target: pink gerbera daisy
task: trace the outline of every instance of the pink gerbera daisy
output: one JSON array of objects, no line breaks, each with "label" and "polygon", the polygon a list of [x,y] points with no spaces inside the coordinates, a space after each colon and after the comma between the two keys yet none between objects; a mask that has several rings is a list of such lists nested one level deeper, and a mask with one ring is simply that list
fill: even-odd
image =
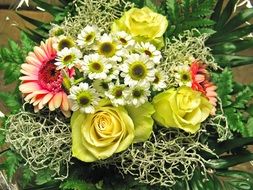
[{"label": "pink gerbera daisy", "polygon": [[217,95],[216,91],[215,91],[217,87],[211,82],[209,80],[209,75],[207,69],[206,71],[206,66],[199,61],[195,60],[191,65],[191,69],[190,67],[191,72],[192,84],[192,89],[199,91],[207,97],[209,101],[213,106],[213,108],[211,112],[212,115],[214,115],[216,111],[217,99]]},{"label": "pink gerbera daisy", "polygon": [[53,41],[51,37],[44,43],[42,41],[40,47],[36,46],[34,49],[34,52],[30,52],[26,59],[26,63],[21,64],[21,73],[25,75],[20,77],[21,83],[19,87],[20,91],[24,94],[24,99],[28,102],[34,106],[34,111],[37,112],[42,109],[47,104],[51,112],[55,110],[55,109],[60,108],[63,114],[68,117],[70,116],[69,105],[67,95],[64,91],[62,86],[63,78],[61,71],[56,69],[56,66],[54,65],[55,59],[57,53],[52,45]]}]

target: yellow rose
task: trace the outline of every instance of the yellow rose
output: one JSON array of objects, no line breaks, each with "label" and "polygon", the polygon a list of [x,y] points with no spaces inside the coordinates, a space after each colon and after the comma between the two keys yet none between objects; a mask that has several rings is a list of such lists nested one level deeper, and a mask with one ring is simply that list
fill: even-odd
[{"label": "yellow rose", "polygon": [[168,25],[168,22],[165,16],[162,15],[154,12],[148,8],[146,7],[141,8],[143,9],[133,8],[126,12],[124,14],[120,19],[115,21],[112,26],[112,32],[123,31],[121,30],[125,31],[130,34],[138,41],[148,41],[152,43],[160,49],[163,45],[163,37],[162,37],[165,32]]},{"label": "yellow rose", "polygon": [[195,91],[188,87],[181,87],[177,89],[170,89],[166,91],[155,96],[153,100],[153,103],[155,110],[153,117],[157,122],[166,127],[177,127],[187,132],[194,133],[198,131],[200,127],[201,122],[203,122],[209,115],[212,109],[212,106],[206,98],[202,96],[201,92]]},{"label": "yellow rose", "polygon": [[75,112],[72,116],[71,120],[72,134],[72,152],[73,156],[83,161],[87,162],[91,162],[102,159],[106,159],[114,154],[125,150],[133,143],[147,140],[152,132],[153,120],[151,116],[154,112],[153,106],[149,103],[148,103],[138,108],[128,107],[129,108],[118,107],[113,107],[108,104],[101,106],[96,109],[95,113],[91,114],[84,114],[80,112]]}]

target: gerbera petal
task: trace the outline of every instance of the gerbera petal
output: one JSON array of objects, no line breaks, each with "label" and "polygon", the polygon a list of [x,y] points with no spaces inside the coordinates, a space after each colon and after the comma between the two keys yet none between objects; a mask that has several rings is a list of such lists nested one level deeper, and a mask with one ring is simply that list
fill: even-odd
[{"label": "gerbera petal", "polygon": [[48,103],[51,99],[53,96],[53,94],[51,93],[46,94],[43,98],[42,103],[44,105]]},{"label": "gerbera petal", "polygon": [[34,65],[38,67],[39,66],[42,64],[37,58],[38,57],[31,56],[27,56],[26,58],[26,62],[29,64]]},{"label": "gerbera petal", "polygon": [[49,92],[46,90],[39,90],[35,91],[27,95],[26,96],[24,99],[26,101],[28,101],[34,97],[36,97],[36,95],[42,94],[46,94]]},{"label": "gerbera petal", "polygon": [[59,108],[62,102],[62,92],[58,92],[60,93],[55,94],[52,100],[53,100],[53,103],[55,108]]},{"label": "gerbera petal", "polygon": [[21,65],[21,68],[26,71],[30,73],[37,73],[39,70],[39,68],[31,64],[27,64],[25,63]]},{"label": "gerbera petal", "polygon": [[38,76],[34,75],[30,75],[28,76],[23,76],[19,78],[20,80],[27,81],[31,81],[38,80]]},{"label": "gerbera petal", "polygon": [[50,111],[53,111],[57,108],[54,107],[53,98],[49,101],[48,106]]},{"label": "gerbera petal", "polygon": [[38,106],[34,106],[34,111],[36,114],[39,110]]},{"label": "gerbera petal", "polygon": [[37,90],[40,90],[40,87],[37,83],[33,82],[26,82],[28,83],[24,83],[19,86],[19,90],[23,93],[29,93],[33,92]]},{"label": "gerbera petal", "polygon": [[46,53],[39,47],[37,46],[34,47],[34,52],[40,61],[44,61],[47,57]]},{"label": "gerbera petal", "polygon": [[69,111],[67,111],[61,110],[65,117],[69,118],[71,116],[71,112]]},{"label": "gerbera petal", "polygon": [[62,98],[61,109],[64,111],[68,111],[69,109],[69,104],[68,99],[66,93],[62,93]]}]

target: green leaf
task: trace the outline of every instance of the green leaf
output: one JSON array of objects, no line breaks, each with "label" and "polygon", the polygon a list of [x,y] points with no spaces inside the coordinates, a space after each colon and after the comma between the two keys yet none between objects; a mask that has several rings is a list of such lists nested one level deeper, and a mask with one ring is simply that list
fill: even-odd
[{"label": "green leaf", "polygon": [[[215,140],[217,139],[208,142],[209,148],[213,150],[218,155],[220,155],[226,152],[230,152],[231,150],[239,147],[243,147],[244,146],[253,144],[253,137],[249,137],[239,138],[235,137],[235,138],[229,140],[223,141],[219,143]],[[211,156],[214,157],[216,156]]]},{"label": "green leaf", "polygon": [[227,22],[225,26],[222,27],[222,30],[227,32],[232,31],[238,27],[244,24],[245,24],[245,22],[249,21],[253,16],[253,9],[247,8],[249,9],[245,9],[241,11],[236,15],[232,18],[231,18],[229,22]]},{"label": "green leaf", "polygon": [[210,160],[207,165],[208,165],[208,167],[215,169],[226,169],[233,166],[243,163],[253,160],[253,153],[248,153],[250,154],[240,155],[232,155],[220,157],[219,159]]},{"label": "green leaf", "polygon": [[20,182],[22,187],[26,187],[32,180],[34,175],[35,175],[29,168],[27,165],[25,166],[24,166],[22,170],[22,174]]},{"label": "green leaf", "polygon": [[235,108],[244,109],[246,105],[248,102],[249,101],[251,100],[253,96],[253,92],[249,87],[245,87],[243,90],[238,93],[236,98],[234,102],[233,103],[233,107]]},{"label": "green leaf", "polygon": [[223,186],[223,189],[234,190],[248,190],[253,189],[253,174],[248,172],[231,170],[232,171],[227,170],[227,171],[218,172],[217,171],[215,175],[218,177],[221,182]]},{"label": "green leaf", "polygon": [[218,0],[216,4],[212,15],[211,14],[211,19],[215,21],[216,23],[219,19],[221,14],[222,8],[224,1],[225,0]]},{"label": "green leaf", "polygon": [[4,163],[4,169],[5,169],[8,180],[11,180],[13,176],[16,172],[17,168],[18,169],[21,159],[21,157],[15,153],[10,150],[8,151],[7,151],[3,153],[3,157],[5,158]]},{"label": "green leaf", "polygon": [[221,99],[223,107],[225,107],[229,105],[231,105],[231,94],[233,90],[233,83],[232,72],[226,68],[221,74],[213,74],[212,78],[217,86],[217,92],[219,96]]},{"label": "green leaf", "polygon": [[61,189],[64,190],[97,190],[96,186],[94,184],[85,182],[85,181],[73,179],[67,179],[67,180],[63,182],[60,186]]},{"label": "green leaf", "polygon": [[248,137],[253,137],[253,117],[250,117],[248,120],[247,124],[245,126],[245,134],[244,132],[243,136]]},{"label": "green leaf", "polygon": [[[206,43],[208,45],[212,47],[214,45],[218,45],[214,43],[219,43],[232,42],[244,37],[245,36],[251,33],[253,29],[253,25],[245,25],[247,26],[243,26],[231,32],[227,33],[225,34],[227,35],[221,35],[220,33],[216,33],[209,38]],[[243,41],[242,39],[241,41]]]},{"label": "green leaf", "polygon": [[219,55],[214,55],[214,57],[217,63],[222,67],[234,67],[246,65],[251,64],[253,63],[253,56],[245,56],[229,55],[223,55],[217,54]]},{"label": "green leaf", "polygon": [[155,12],[158,12],[158,8],[157,5],[152,1],[154,0],[144,0],[144,6],[146,6]]},{"label": "green leaf", "polygon": [[232,131],[235,131],[243,134],[245,131],[244,123],[242,121],[242,114],[235,109],[231,107],[224,109],[224,113],[227,118],[228,123],[229,127]]},{"label": "green leaf", "polygon": [[226,6],[223,10],[222,14],[218,17],[220,18],[216,20],[217,23],[214,29],[217,30],[221,30],[224,26],[233,13],[234,9],[235,6],[238,0],[232,0],[228,1],[228,2]]},{"label": "green leaf", "polygon": [[12,111],[14,112],[18,111],[21,107],[21,105],[19,101],[19,94],[14,94],[10,93],[0,92],[0,100],[2,100],[7,107]]},{"label": "green leaf", "polygon": [[35,180],[37,185],[41,185],[47,183],[51,181],[53,176],[52,175],[53,173],[54,172],[49,169],[45,168],[46,169],[39,170],[37,174],[36,175],[36,180]]},{"label": "green leaf", "polygon": [[253,47],[253,39],[247,39],[243,40],[239,40],[232,42],[228,42],[222,43],[217,45],[212,48],[212,52],[216,54],[222,54],[231,55],[233,53],[245,50],[249,48]]}]

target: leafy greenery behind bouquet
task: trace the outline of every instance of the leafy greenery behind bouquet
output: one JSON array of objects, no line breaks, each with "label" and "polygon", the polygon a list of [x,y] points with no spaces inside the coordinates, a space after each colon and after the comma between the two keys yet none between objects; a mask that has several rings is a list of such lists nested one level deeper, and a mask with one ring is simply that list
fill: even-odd
[{"label": "leafy greenery behind bouquet", "polygon": [[[174,0],[164,0],[157,4],[150,0],[131,0],[139,8],[146,6],[154,11],[166,16],[169,22],[169,26],[164,36],[173,41],[174,37],[178,38],[187,30],[191,31],[198,30],[194,35],[208,34],[208,38],[205,42],[206,46],[210,48],[215,61],[218,65],[218,69],[211,74],[213,81],[216,85],[221,104],[217,109],[217,113],[224,116],[214,118],[215,122],[219,123],[218,130],[207,123],[205,127],[208,132],[200,134],[197,139],[203,144],[207,144],[212,153],[202,149],[194,150],[207,161],[204,166],[198,165],[188,180],[180,178],[170,189],[198,190],[205,189],[253,189],[253,174],[247,172],[229,169],[233,166],[253,160],[253,153],[247,150],[247,146],[253,144],[253,106],[252,102],[253,92],[253,84],[241,84],[233,80],[231,68],[246,65],[253,63],[253,56],[242,56],[239,52],[253,48],[253,41],[251,34],[253,27],[250,21],[253,17],[253,9],[245,7],[235,13],[235,7],[241,2],[237,0],[224,1],[220,0],[184,0],[180,1]],[[69,177],[63,181],[52,178],[52,171],[47,168],[34,172],[30,170],[24,159],[10,147],[1,152],[4,162],[0,166],[6,173],[8,180],[12,180],[14,176],[18,176],[18,183],[22,189],[76,189],[80,190],[91,189],[169,189],[162,186],[139,183],[130,175],[121,176],[116,168],[104,163],[108,167],[91,166],[75,159],[70,160],[75,164],[69,166]],[[35,31],[23,30],[21,34],[21,43],[18,44],[10,40],[8,47],[0,49],[0,68],[4,73],[4,80],[5,84],[17,83],[17,88],[11,93],[0,92],[0,98],[10,110],[12,115],[18,113],[23,105],[18,87],[21,65],[25,60],[26,55],[33,50],[34,45],[47,38],[52,25],[18,14],[25,20],[38,27]],[[37,5],[53,15],[55,24],[65,23],[65,27],[71,34],[71,21],[86,17],[88,13],[75,17],[82,9],[75,7],[73,3],[63,0],[59,6],[49,4],[41,0],[33,0]],[[3,127],[0,134],[0,144],[5,146],[5,139],[11,120],[3,117]],[[90,1],[75,1],[81,7],[85,7],[85,3]],[[66,21],[64,16],[71,16],[70,25]],[[65,130],[64,125],[59,122],[60,130]],[[206,175],[202,175],[203,166],[207,170]],[[100,6],[101,11],[107,7]],[[95,19],[91,16],[87,19]],[[66,160],[70,159],[67,154]],[[123,6],[117,8],[122,10]],[[66,128],[66,133],[70,132]]]}]

